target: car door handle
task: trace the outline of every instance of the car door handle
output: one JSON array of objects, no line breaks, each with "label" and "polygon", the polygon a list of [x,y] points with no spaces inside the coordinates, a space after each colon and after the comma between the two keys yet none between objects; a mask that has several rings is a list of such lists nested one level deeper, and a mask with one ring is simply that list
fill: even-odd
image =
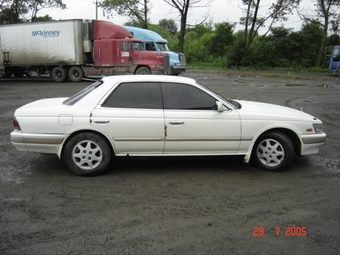
[{"label": "car door handle", "polygon": [[169,121],[169,124],[174,125],[180,125],[184,124],[184,121]]},{"label": "car door handle", "polygon": [[99,124],[106,124],[110,122],[109,120],[95,120],[94,123]]}]

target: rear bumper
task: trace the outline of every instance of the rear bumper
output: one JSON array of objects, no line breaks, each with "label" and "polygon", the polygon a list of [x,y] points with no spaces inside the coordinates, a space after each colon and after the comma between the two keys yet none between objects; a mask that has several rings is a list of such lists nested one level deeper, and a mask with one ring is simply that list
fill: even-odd
[{"label": "rear bumper", "polygon": [[28,134],[21,132],[23,131],[15,130],[10,134],[11,141],[15,148],[19,151],[33,152],[47,154],[59,154],[61,148],[64,140],[65,140],[65,136],[60,134]]}]

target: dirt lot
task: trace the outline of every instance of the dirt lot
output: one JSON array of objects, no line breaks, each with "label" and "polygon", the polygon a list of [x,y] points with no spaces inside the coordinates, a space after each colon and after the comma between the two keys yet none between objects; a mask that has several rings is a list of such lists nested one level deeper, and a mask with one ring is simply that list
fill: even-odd
[{"label": "dirt lot", "polygon": [[340,254],[340,102],[340,78],[326,74],[294,74],[290,73],[189,71],[185,75],[196,79],[226,97],[273,103],[303,110],[323,120],[328,139],[318,155],[297,157],[287,171],[280,173],[267,172],[243,163],[242,159],[231,157],[132,159],[121,159],[116,161],[113,168],[101,176],[88,178],[74,176],[56,156],[19,152],[11,145],[9,135],[12,130],[12,116],[16,108],[30,101],[46,97],[68,96],[86,86],[87,82],[57,84],[48,79],[29,79],[21,80],[9,79],[0,81],[0,116],[1,120],[0,137],[0,254],[199,254]]}]

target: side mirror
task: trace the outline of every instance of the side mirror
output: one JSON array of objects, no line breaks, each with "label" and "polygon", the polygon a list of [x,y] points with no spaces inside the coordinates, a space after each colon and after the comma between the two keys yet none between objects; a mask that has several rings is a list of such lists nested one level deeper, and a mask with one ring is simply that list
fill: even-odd
[{"label": "side mirror", "polygon": [[226,110],[225,109],[222,102],[218,101],[216,101],[216,104],[218,112],[222,112]]}]

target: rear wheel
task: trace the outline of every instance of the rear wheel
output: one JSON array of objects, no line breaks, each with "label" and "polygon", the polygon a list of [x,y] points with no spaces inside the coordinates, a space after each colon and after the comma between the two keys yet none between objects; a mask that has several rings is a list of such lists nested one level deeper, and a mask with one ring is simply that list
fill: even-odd
[{"label": "rear wheel", "polygon": [[147,75],[151,74],[151,72],[149,68],[144,66],[140,67],[137,69],[135,74],[138,75]]},{"label": "rear wheel", "polygon": [[25,71],[24,70],[20,68],[21,69],[17,69],[13,71],[13,73],[14,77],[19,78],[23,77],[25,73]]},{"label": "rear wheel", "polygon": [[59,82],[63,82],[67,80],[68,78],[68,73],[66,69],[67,68],[61,67],[55,67],[52,71],[51,75],[54,81]]},{"label": "rear wheel", "polygon": [[1,78],[10,78],[12,76],[12,72],[7,70],[6,70],[2,76]]},{"label": "rear wheel", "polygon": [[74,136],[69,140],[65,146],[63,154],[63,159],[66,164],[71,171],[78,175],[87,176],[99,175],[105,171],[109,167],[112,157],[111,149],[108,143],[104,138],[99,135],[92,133],[81,133]]},{"label": "rear wheel", "polygon": [[263,169],[271,171],[282,171],[292,162],[295,153],[293,144],[288,136],[280,132],[271,132],[261,136],[255,144],[252,154],[253,159],[257,166]]},{"label": "rear wheel", "polygon": [[340,66],[337,71],[338,76],[340,76]]},{"label": "rear wheel", "polygon": [[74,82],[80,82],[84,76],[84,73],[81,67],[77,66],[74,66],[70,68],[69,73],[69,78]]}]

